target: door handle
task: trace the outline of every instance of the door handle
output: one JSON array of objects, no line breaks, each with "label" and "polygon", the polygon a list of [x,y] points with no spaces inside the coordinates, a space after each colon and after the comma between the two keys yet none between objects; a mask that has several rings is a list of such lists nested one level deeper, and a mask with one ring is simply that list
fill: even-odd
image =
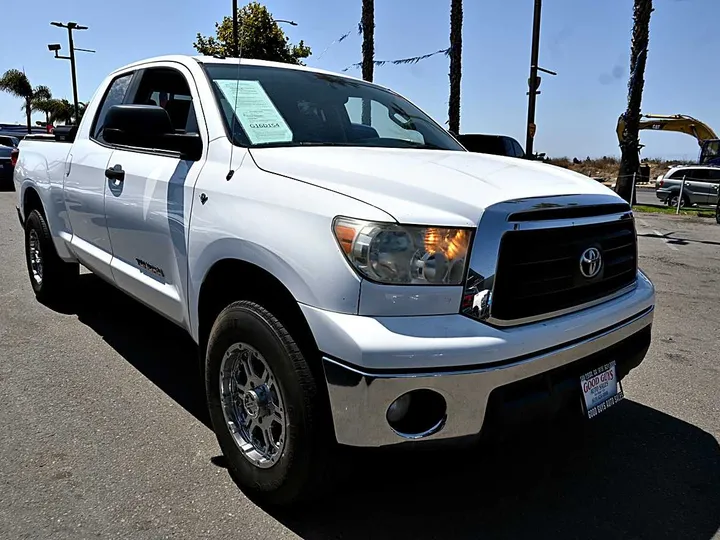
[{"label": "door handle", "polygon": [[125,178],[125,172],[120,164],[117,164],[112,167],[105,170],[105,175],[108,179],[116,181],[115,183],[123,182]]}]

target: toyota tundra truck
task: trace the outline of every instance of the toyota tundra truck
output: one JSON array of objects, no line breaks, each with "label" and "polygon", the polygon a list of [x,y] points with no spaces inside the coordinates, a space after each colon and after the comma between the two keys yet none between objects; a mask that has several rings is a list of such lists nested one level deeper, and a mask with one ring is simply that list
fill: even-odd
[{"label": "toyota tundra truck", "polygon": [[77,128],[60,129],[54,138],[27,138],[20,145],[14,176],[19,217],[24,227],[27,269],[34,292],[40,302],[61,304],[82,293],[77,282],[80,265],[178,325],[197,343],[210,418],[233,479],[249,494],[268,504],[290,505],[315,496],[342,446],[382,447],[410,442],[409,449],[441,440],[450,444],[520,421],[574,410],[589,420],[623,398],[621,380],[642,361],[650,344],[654,305],[654,286],[639,269],[634,216],[628,204],[593,179],[542,163],[469,152],[442,127],[405,98],[382,86],[308,67],[249,60],[170,56],[137,62],[111,73],[98,89]]}]

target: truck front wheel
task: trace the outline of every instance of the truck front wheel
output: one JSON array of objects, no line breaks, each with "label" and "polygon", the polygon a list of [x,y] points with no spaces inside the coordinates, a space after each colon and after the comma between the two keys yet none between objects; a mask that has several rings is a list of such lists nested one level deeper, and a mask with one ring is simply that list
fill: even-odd
[{"label": "truck front wheel", "polygon": [[75,263],[65,263],[57,254],[48,225],[43,215],[37,210],[33,210],[28,216],[25,226],[25,241],[26,261],[32,288],[38,300],[42,302],[53,302],[59,300],[70,292],[79,275],[79,265]]},{"label": "truck front wheel", "polygon": [[211,330],[206,357],[205,383],[211,420],[220,446],[226,458],[229,470],[235,481],[246,493],[260,502],[275,505],[287,505],[305,501],[317,493],[330,467],[330,452],[333,445],[323,424],[317,383],[300,348],[281,322],[262,306],[248,301],[239,301],[232,304],[221,312]]}]

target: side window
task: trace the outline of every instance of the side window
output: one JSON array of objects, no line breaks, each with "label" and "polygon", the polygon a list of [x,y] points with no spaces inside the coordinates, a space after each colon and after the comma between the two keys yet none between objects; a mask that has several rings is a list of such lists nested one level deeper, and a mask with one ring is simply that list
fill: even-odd
[{"label": "side window", "polygon": [[133,77],[134,73],[130,73],[121,76],[112,81],[103,99],[103,101],[95,118],[92,130],[92,138],[102,141],[102,132],[104,125],[105,118],[109,109],[113,106],[123,104],[131,81]]},{"label": "side window", "polygon": [[390,112],[388,108],[380,102],[374,101],[368,102],[371,110],[369,127],[362,125],[362,116],[363,100],[358,97],[351,97],[345,105],[348,116],[353,124],[354,132],[359,135],[356,139],[371,138],[385,138],[409,141],[424,144],[424,138],[421,133],[413,128],[413,122],[411,118],[407,117],[400,111]]},{"label": "side window", "polygon": [[708,174],[708,179],[707,181],[711,183],[720,183],[720,169],[716,169],[718,170],[707,170]]},{"label": "side window", "polygon": [[683,169],[673,173],[669,179],[682,181],[683,177],[686,177],[686,180],[698,179],[698,170],[692,169]]},{"label": "side window", "polygon": [[503,137],[503,140],[506,151],[505,155],[509,157],[516,157],[514,147],[512,143],[512,139],[511,139],[507,137]]},{"label": "side window", "polygon": [[180,133],[198,133],[198,125],[193,102],[188,83],[183,74],[175,69],[162,67],[163,68],[151,68],[144,71],[132,103],[160,106],[166,110],[176,131]]},{"label": "side window", "polygon": [[524,151],[523,149],[517,141],[513,140],[513,144],[515,151],[515,156],[521,159],[524,155]]}]

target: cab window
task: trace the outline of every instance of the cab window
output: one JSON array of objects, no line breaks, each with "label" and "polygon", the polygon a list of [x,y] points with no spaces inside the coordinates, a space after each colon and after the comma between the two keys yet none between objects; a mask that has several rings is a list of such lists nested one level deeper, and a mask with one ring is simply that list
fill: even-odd
[{"label": "cab window", "polygon": [[176,69],[161,67],[147,69],[142,72],[142,76],[133,100],[132,104],[145,104],[159,106],[167,111],[176,132],[181,133],[198,133],[198,124],[193,101],[187,81],[184,75]]}]

